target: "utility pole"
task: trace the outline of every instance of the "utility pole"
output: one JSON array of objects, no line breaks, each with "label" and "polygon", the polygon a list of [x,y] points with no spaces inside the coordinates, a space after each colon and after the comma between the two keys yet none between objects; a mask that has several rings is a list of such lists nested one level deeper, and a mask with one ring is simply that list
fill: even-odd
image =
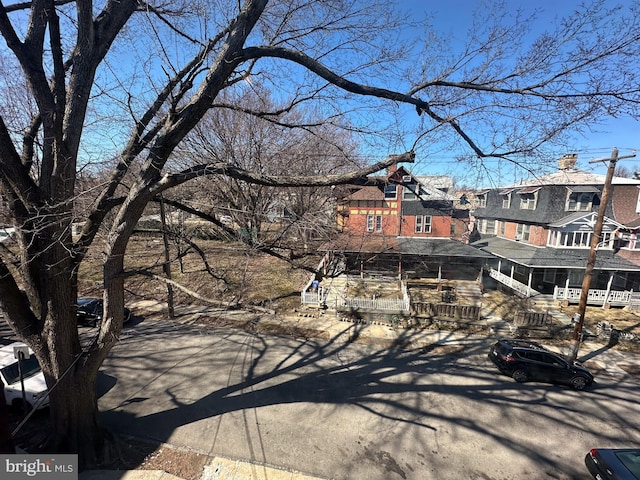
[{"label": "utility pole", "polygon": [[617,148],[614,148],[610,158],[597,159],[588,163],[593,163],[609,161],[604,187],[603,188],[601,201],[597,215],[593,233],[582,285],[577,317],[567,359],[571,364],[576,360],[583,333],[583,327],[588,295],[590,287],[592,273],[595,265],[596,260],[597,248],[601,241],[601,236],[604,219],[611,192],[611,186],[616,164],[618,160],[635,157],[636,153],[634,152],[630,155],[619,157]]}]

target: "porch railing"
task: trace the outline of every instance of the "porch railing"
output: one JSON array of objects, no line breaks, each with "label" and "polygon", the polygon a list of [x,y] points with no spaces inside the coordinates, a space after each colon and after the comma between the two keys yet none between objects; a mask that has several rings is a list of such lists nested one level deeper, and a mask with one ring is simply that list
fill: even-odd
[{"label": "porch railing", "polygon": [[538,294],[539,292],[532,288],[495,269],[491,268],[489,272],[490,277],[495,279],[501,283],[507,286],[523,296],[528,297]]},{"label": "porch railing", "polygon": [[[604,306],[608,304],[615,306],[629,305],[633,299],[637,298],[633,291],[622,291],[590,289],[587,296],[587,305],[599,305]],[[571,303],[579,303],[581,294],[581,288],[568,288],[555,286],[553,296],[555,300],[565,300]]]}]

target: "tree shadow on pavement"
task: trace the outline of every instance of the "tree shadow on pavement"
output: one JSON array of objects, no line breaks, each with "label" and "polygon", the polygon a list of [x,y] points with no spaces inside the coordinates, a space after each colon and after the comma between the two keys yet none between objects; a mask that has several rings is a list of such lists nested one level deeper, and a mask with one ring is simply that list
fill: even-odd
[{"label": "tree shadow on pavement", "polygon": [[[108,361],[109,372],[119,380],[101,402],[105,424],[117,432],[165,442],[177,442],[187,438],[206,453],[221,448],[220,430],[223,416],[261,437],[260,420],[250,422],[237,415],[270,407],[297,406],[290,415],[319,412],[331,436],[330,421],[333,416],[339,421],[350,418],[340,410],[347,407],[357,425],[343,425],[347,431],[367,424],[393,432],[393,443],[384,433],[379,440],[368,437],[366,426],[353,447],[361,461],[328,461],[325,457],[315,459],[321,474],[343,478],[368,478],[366,468],[380,468],[392,478],[410,478],[429,478],[417,474],[435,468],[454,474],[456,467],[481,470],[473,449],[499,448],[515,458],[539,466],[541,472],[563,472],[555,478],[579,478],[583,473],[582,457],[576,461],[538,448],[540,439],[535,436],[521,437],[522,422],[525,430],[552,421],[556,432],[573,432],[578,428],[582,437],[592,435],[611,443],[619,440],[628,430],[608,439],[592,415],[607,402],[607,393],[575,392],[562,387],[536,384],[519,384],[499,375],[486,358],[490,338],[452,334],[438,343],[415,349],[406,349],[418,333],[407,329],[395,341],[383,346],[362,345],[338,339],[358,338],[363,326],[348,324],[340,335],[329,339],[294,339],[226,329],[200,329],[195,326],[154,330],[123,339]],[[279,448],[297,449],[296,443],[314,443],[307,437],[316,430],[303,424],[312,418],[286,419],[300,431],[269,442],[293,443]],[[252,461],[273,462],[270,443],[257,450],[237,451],[238,456]],[[453,460],[457,445],[468,441],[467,458]],[[513,460],[497,456],[484,475],[503,462],[506,468]],[[332,450],[332,440],[324,438],[316,450]],[[637,400],[620,414],[620,418],[637,411]],[[394,441],[410,460],[400,462]],[[284,453],[282,462],[300,460],[300,456]],[[583,412],[585,395],[593,403],[588,413]]]}]

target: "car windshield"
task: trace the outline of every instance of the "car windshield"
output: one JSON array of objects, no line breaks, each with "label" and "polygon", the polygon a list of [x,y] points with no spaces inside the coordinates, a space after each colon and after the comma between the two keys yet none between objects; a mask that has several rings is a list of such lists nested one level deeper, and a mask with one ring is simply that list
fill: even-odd
[{"label": "car windshield", "polygon": [[[35,356],[31,355],[28,359],[23,360],[21,363],[23,378],[28,378],[40,372],[41,369]],[[8,384],[12,384],[20,380],[20,375],[18,363],[17,361],[1,369],[2,375],[7,383]]]},{"label": "car windshield", "polygon": [[621,452],[616,452],[616,456],[621,463],[637,478],[640,479],[640,453],[637,451],[625,451]]}]

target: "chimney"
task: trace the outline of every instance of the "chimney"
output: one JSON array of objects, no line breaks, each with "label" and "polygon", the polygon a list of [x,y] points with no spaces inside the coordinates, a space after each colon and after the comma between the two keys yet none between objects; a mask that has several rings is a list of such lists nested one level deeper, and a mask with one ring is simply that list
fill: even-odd
[{"label": "chimney", "polygon": [[573,170],[577,161],[578,154],[566,154],[558,160],[558,166],[559,170]]},{"label": "chimney", "polygon": [[397,171],[398,167],[397,163],[395,163],[387,167],[387,174],[389,174],[393,173]]}]

